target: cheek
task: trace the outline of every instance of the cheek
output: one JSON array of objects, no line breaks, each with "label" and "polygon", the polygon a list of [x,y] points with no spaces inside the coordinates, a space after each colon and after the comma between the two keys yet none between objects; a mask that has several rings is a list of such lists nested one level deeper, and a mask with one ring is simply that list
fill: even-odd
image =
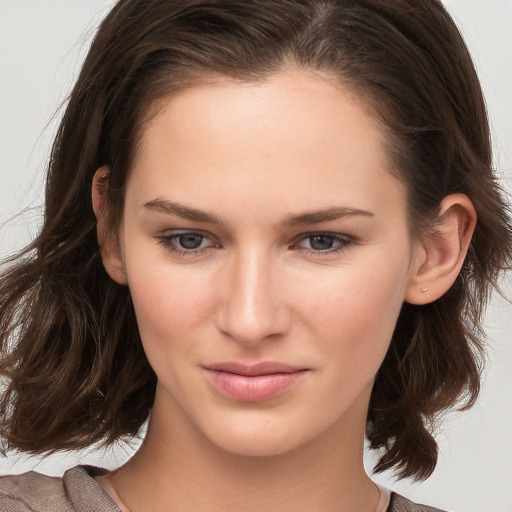
[{"label": "cheek", "polygon": [[342,268],[338,272],[313,279],[302,278],[301,286],[293,291],[296,297],[301,297],[302,318],[312,335],[330,356],[343,366],[344,375],[354,375],[364,369],[376,372],[382,361],[388,348],[403,302],[406,282],[406,261],[402,265],[382,260],[380,265],[373,264]]},{"label": "cheek", "polygon": [[197,275],[197,279],[191,280],[189,273],[176,271],[166,263],[149,265],[128,267],[129,285],[141,336],[148,358],[161,357],[165,356],[164,352],[175,351],[187,351],[189,341],[201,327],[203,318],[208,317],[211,310],[212,297],[206,280]]}]

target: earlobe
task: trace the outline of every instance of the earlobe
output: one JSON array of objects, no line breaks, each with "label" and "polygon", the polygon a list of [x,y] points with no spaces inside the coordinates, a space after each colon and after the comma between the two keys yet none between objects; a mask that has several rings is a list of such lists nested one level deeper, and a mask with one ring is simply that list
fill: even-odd
[{"label": "earlobe", "polygon": [[405,301],[412,304],[421,305],[435,301],[448,291],[456,279],[460,271],[467,253],[476,223],[477,217],[473,204],[465,194],[453,194],[444,198],[441,203],[435,233],[425,237],[415,253],[410,276],[405,295]]},{"label": "earlobe", "polygon": [[91,194],[93,210],[97,221],[97,236],[102,258],[103,264],[107,272],[113,280],[120,284],[127,284],[127,281],[120,249],[117,237],[108,229],[107,216],[107,196],[110,179],[110,169],[105,166],[98,169],[93,177]]}]

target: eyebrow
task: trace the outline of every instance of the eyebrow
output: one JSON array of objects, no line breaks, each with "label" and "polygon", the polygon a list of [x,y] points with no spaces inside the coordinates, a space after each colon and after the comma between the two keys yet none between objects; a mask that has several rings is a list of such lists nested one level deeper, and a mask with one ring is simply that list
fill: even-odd
[{"label": "eyebrow", "polygon": [[165,199],[158,198],[144,204],[144,208],[150,210],[171,215],[175,215],[184,219],[198,222],[202,222],[219,225],[223,223],[220,217],[213,213],[192,208],[178,203],[165,200]]},{"label": "eyebrow", "polygon": [[[359,216],[374,217],[373,213],[367,211],[349,207],[331,207],[323,209],[310,211],[288,217],[284,220],[283,224],[290,227],[294,227],[302,225],[316,224],[354,216]],[[221,225],[225,224],[219,216],[214,213],[189,207],[179,203],[166,200],[161,198],[157,198],[144,204],[144,208],[149,210],[171,215],[175,215],[184,219],[197,222],[203,222],[216,225]]]},{"label": "eyebrow", "polygon": [[368,211],[347,207],[332,207],[324,209],[306,212],[301,214],[288,217],[284,222],[285,225],[293,227],[295,226],[320,223],[354,216],[363,216],[372,217],[375,215]]}]

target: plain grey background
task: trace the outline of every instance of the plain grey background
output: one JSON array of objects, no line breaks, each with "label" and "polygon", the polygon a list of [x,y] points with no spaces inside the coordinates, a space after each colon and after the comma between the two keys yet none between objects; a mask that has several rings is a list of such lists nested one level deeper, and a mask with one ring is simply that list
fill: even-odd
[{"label": "plain grey background", "polygon": [[[44,170],[53,136],[59,120],[58,106],[64,101],[89,45],[94,29],[112,4],[113,0],[0,0],[0,258],[23,246],[36,233],[42,213]],[[441,450],[439,465],[432,477],[421,485],[404,481],[395,484],[390,475],[380,475],[375,479],[415,500],[455,512],[512,512],[512,306],[500,297],[494,297],[486,318],[489,337],[489,360],[482,395],[476,406],[468,413],[449,413],[437,437]],[[512,0],[445,0],[445,4],[453,15],[467,41],[478,69],[488,104],[494,139],[495,164],[505,187],[512,193],[512,22]],[[106,453],[91,451],[78,454],[58,454],[44,460],[13,455],[7,459],[0,458],[0,473],[19,473],[32,469],[56,475],[80,461],[114,468],[131,454],[130,449],[119,447]],[[512,299],[512,277],[508,275],[503,284],[508,297]],[[367,455],[367,467],[371,468],[372,456]]]}]

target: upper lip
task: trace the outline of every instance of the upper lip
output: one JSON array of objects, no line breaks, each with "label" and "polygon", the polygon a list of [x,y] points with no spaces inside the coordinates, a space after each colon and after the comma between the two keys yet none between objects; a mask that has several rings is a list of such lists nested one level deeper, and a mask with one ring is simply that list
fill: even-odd
[{"label": "upper lip", "polygon": [[266,375],[278,373],[292,373],[306,369],[279,362],[265,361],[254,364],[247,364],[239,362],[225,362],[217,363],[205,366],[207,370],[219,371],[248,376],[253,376]]}]

